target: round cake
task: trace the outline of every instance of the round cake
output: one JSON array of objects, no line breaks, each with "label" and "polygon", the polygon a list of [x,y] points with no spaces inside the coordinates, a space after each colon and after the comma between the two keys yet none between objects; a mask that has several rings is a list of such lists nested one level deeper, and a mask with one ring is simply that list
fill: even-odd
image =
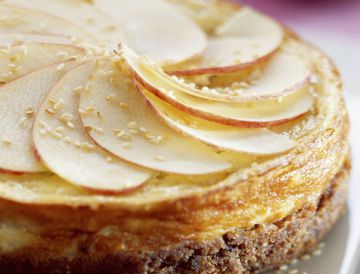
[{"label": "round cake", "polygon": [[2,0],[0,7],[0,273],[87,273],[255,273],[278,268],[305,254],[312,252],[345,210],[350,167],[349,152],[349,121],[343,97],[342,84],[337,68],[327,56],[275,20],[247,6],[225,1],[185,0],[149,0],[145,1],[115,0]]}]

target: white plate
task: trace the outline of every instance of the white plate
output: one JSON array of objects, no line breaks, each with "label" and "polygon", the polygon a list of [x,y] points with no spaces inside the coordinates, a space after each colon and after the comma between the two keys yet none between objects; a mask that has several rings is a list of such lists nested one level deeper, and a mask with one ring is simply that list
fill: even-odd
[{"label": "white plate", "polygon": [[288,273],[289,270],[297,269],[299,274],[303,272],[310,274],[360,274],[359,264],[360,256],[360,184],[358,180],[360,177],[360,77],[360,43],[355,41],[348,41],[327,36],[322,33],[317,33],[312,30],[306,29],[300,29],[300,33],[310,41],[319,46],[333,58],[338,65],[342,74],[345,84],[345,91],[347,103],[352,123],[352,128],[351,139],[352,145],[353,167],[350,183],[350,189],[347,213],[341,219],[324,241],[325,246],[322,250],[322,254],[318,256],[313,256],[308,260],[300,260],[298,264],[290,266],[284,273]]}]

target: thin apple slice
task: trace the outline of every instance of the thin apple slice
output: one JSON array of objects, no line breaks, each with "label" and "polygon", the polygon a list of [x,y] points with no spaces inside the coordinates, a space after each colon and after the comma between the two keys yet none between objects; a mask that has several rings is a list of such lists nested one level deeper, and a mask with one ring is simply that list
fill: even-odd
[{"label": "thin apple slice", "polygon": [[76,37],[81,39],[90,40],[96,40],[92,37],[88,33],[83,30],[64,20],[55,16],[45,13],[24,8],[14,7],[15,6],[0,5],[0,13],[5,17],[0,23],[0,31],[5,32],[19,32],[35,34],[51,34],[62,35],[72,37]]},{"label": "thin apple slice", "polygon": [[138,53],[148,55],[158,63],[163,64],[176,63],[184,61],[202,53],[206,46],[206,36],[200,28],[188,18],[179,12],[175,7],[163,0],[148,0],[141,3],[131,0],[96,0],[95,3],[106,13],[123,29],[125,36],[125,42]]},{"label": "thin apple slice", "polygon": [[64,36],[56,35],[40,34],[18,33],[14,33],[0,32],[0,46],[3,45],[17,45],[27,43],[39,43],[56,44],[73,45],[74,43],[69,36]]},{"label": "thin apple slice", "polygon": [[37,43],[30,43],[28,44],[15,45],[13,46],[0,48],[0,82],[3,84],[30,73],[41,68],[69,59],[69,57],[80,57],[85,54],[85,51],[81,48],[75,46],[55,44]]},{"label": "thin apple slice", "polygon": [[[206,99],[227,102],[252,102],[279,98],[302,89],[308,85],[310,77],[310,72],[305,63],[300,58],[289,53],[278,53],[255,78],[253,73],[247,80],[239,82],[240,87],[235,88],[225,87],[210,88],[204,87],[200,89],[193,83],[187,83],[182,79],[166,74],[161,68],[146,57],[140,57],[127,47],[123,47],[123,56],[132,69],[141,77],[145,79],[151,79],[155,80],[159,83],[164,83],[173,91],[185,93]],[[241,84],[247,84],[242,87]]]},{"label": "thin apple slice", "polygon": [[[206,99],[191,95],[176,88],[172,81],[167,81],[168,78],[164,78],[156,72],[160,70],[152,70],[147,67],[146,71],[143,70],[142,65],[146,65],[150,63],[140,59],[130,51],[126,50],[122,54],[129,69],[134,78],[149,91],[159,97],[168,102],[179,109],[204,119],[228,125],[243,127],[266,127],[283,124],[299,117],[307,113],[313,107],[313,98],[305,88],[291,94],[284,96],[279,99],[254,102],[225,102]],[[156,66],[152,63],[151,66]]]},{"label": "thin apple slice", "polygon": [[[99,65],[89,81],[87,91],[81,92],[80,103],[80,111],[83,123],[88,130],[94,128],[98,130],[89,130],[90,137],[100,146],[121,158],[132,163],[155,170],[179,174],[194,175],[206,174],[224,171],[230,168],[230,164],[225,161],[211,148],[201,143],[182,136],[165,125],[150,108],[141,94],[133,87],[126,74],[122,72],[111,62],[105,62]],[[112,72],[112,76],[104,76],[103,72]]]},{"label": "thin apple slice", "polygon": [[268,155],[286,152],[294,147],[296,143],[285,136],[271,131],[267,129],[248,129],[232,127],[200,119],[187,114],[168,104],[159,98],[147,91],[142,87],[138,87],[150,104],[163,120],[171,127],[183,134],[199,140],[217,148],[222,149],[245,153],[264,155]]},{"label": "thin apple slice", "polygon": [[207,48],[197,62],[193,62],[189,68],[187,63],[184,68],[180,68],[175,71],[171,72],[172,75],[185,76],[207,74],[219,74],[240,71],[256,65],[265,61],[275,53],[279,48],[284,38],[284,31],[282,26],[271,18],[248,7],[243,7],[227,20],[215,31],[215,35],[209,40]]},{"label": "thin apple slice", "polygon": [[[97,41],[102,42],[109,46],[111,48],[115,49],[120,41],[123,41],[124,35],[121,29],[117,26],[115,22],[106,15],[101,12],[91,1],[65,0],[52,0],[50,5],[48,0],[3,0],[2,3],[13,5],[47,13],[65,20],[69,22],[75,28],[81,29],[95,37]],[[77,36],[75,32],[73,37],[82,37],[81,32]],[[112,4],[117,3],[114,0]]]},{"label": "thin apple slice", "polygon": [[43,68],[11,82],[0,87],[0,116],[2,117],[0,121],[0,127],[2,130],[0,133],[0,169],[11,172],[27,173],[30,172],[42,172],[48,170],[35,158],[31,145],[31,130],[35,114],[45,96],[67,71],[73,67],[77,63],[71,60]]},{"label": "thin apple slice", "polygon": [[81,122],[78,110],[78,95],[72,91],[85,86],[90,75],[94,68],[94,63],[90,62],[79,66],[65,75],[56,85],[47,96],[37,113],[34,123],[33,130],[33,140],[36,151],[45,165],[53,172],[70,183],[98,192],[105,193],[123,193],[136,189],[144,184],[150,177],[152,172],[143,169],[120,160],[97,146],[93,142],[88,136]]}]

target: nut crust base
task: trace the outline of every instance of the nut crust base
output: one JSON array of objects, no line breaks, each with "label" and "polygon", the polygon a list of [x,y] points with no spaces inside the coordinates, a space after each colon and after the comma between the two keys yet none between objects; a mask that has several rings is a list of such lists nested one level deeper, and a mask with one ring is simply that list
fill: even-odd
[{"label": "nut crust base", "polygon": [[91,252],[86,246],[93,242],[92,235],[87,235],[88,239],[84,243],[84,252],[71,261],[60,258],[56,260],[41,257],[36,260],[12,255],[0,256],[0,273],[5,274],[31,273],[38,274],[62,273],[71,274],[109,274],[132,273],[253,273],[275,268],[290,261],[295,258],[312,251],[318,243],[336,222],[343,212],[345,208],[348,186],[347,181],[350,170],[350,164],[348,161],[344,167],[332,181],[328,189],[322,196],[317,205],[305,207],[301,210],[276,223],[256,226],[247,230],[241,229],[224,235],[214,240],[200,243],[188,242],[176,247],[172,246],[151,252],[143,252],[116,254],[109,254],[105,257],[96,255],[96,250]]}]

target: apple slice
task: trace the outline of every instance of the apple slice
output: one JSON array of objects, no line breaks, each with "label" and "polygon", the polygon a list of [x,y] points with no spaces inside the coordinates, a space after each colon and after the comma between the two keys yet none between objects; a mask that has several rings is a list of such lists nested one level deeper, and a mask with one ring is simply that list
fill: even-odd
[{"label": "apple slice", "polygon": [[51,34],[62,35],[71,37],[75,37],[87,40],[95,40],[95,38],[91,37],[87,32],[62,19],[49,14],[24,8],[20,8],[12,6],[0,5],[0,14],[4,15],[5,19],[2,20],[0,24],[0,31],[5,32],[19,32],[35,34]]},{"label": "apple slice", "polygon": [[200,58],[196,61],[190,64],[184,64],[184,68],[180,68],[170,74],[181,76],[186,76],[206,74],[219,74],[239,71],[252,67],[265,61],[275,53],[282,43],[284,36],[284,32],[281,25],[271,18],[248,7],[243,7],[226,21],[215,31],[215,35],[209,40],[207,48]]},{"label": "apple slice", "polygon": [[[132,56],[126,53],[125,57],[129,64],[138,61],[139,73],[148,77],[156,78],[171,85],[171,89],[206,99],[227,102],[252,102],[279,98],[302,89],[309,84],[310,76],[310,72],[305,63],[298,57],[289,53],[277,53],[260,72],[260,69],[257,74],[253,73],[242,81],[234,82],[232,87],[219,87],[209,88],[207,87],[199,88],[193,83],[187,83],[182,79],[176,77],[167,75],[161,68],[146,58],[138,58],[133,54]],[[235,87],[237,83],[240,87]]]},{"label": "apple slice", "polygon": [[56,44],[73,45],[74,43],[71,39],[70,37],[64,36],[52,35],[44,34],[40,34],[18,33],[12,33],[0,32],[0,40],[2,45],[17,45],[25,43],[39,43]]},{"label": "apple slice", "polygon": [[[114,22],[114,21],[104,14],[90,1],[66,0],[51,0],[51,4],[49,4],[49,0],[3,0],[2,3],[4,3],[43,12],[63,19],[67,21],[75,28],[80,29],[92,35],[98,42],[102,42],[113,49],[117,48],[118,43],[124,40],[124,35],[122,31]],[[74,33],[74,37],[82,38],[82,33],[78,34]],[[116,5],[116,0],[111,3]]]},{"label": "apple slice", "polygon": [[36,159],[33,153],[31,145],[31,129],[36,111],[39,107],[42,101],[51,88],[57,83],[67,70],[73,68],[76,62],[71,60],[44,68],[33,72],[25,76],[6,84],[0,88],[0,116],[2,117],[0,121],[0,127],[2,130],[0,133],[0,169],[11,172],[27,173],[28,172],[40,172],[48,170]]},{"label": "apple slice", "polygon": [[8,47],[4,47],[0,48],[0,82],[4,84],[41,68],[63,61],[72,57],[82,56],[85,52],[83,49],[75,46],[55,44],[37,43],[30,43],[28,44],[16,45]]},{"label": "apple slice", "polygon": [[140,3],[132,0],[96,0],[95,3],[118,24],[125,34],[125,42],[138,53],[149,55],[152,59],[161,64],[178,63],[191,58],[203,52],[206,46],[206,36],[200,28],[188,18],[179,12],[175,7],[163,0],[148,0]]},{"label": "apple slice", "polygon": [[[182,136],[172,130],[162,122],[147,104],[145,99],[133,86],[127,75],[119,70],[116,65],[109,62],[103,62],[96,70],[89,81],[87,91],[81,92],[80,103],[80,111],[83,123],[88,130],[91,138],[100,146],[121,158],[132,163],[155,170],[178,174],[195,175],[206,174],[224,171],[230,168],[230,164],[225,161],[211,148],[201,143]],[[111,76],[104,76],[103,72],[111,72]],[[98,130],[90,130],[95,128]]]},{"label": "apple slice", "polygon": [[280,153],[286,152],[294,147],[296,143],[285,136],[271,131],[267,129],[248,129],[232,127],[200,119],[185,113],[166,103],[154,95],[150,93],[138,85],[139,92],[140,90],[149,103],[164,121],[171,127],[183,134],[192,137],[217,148],[238,152],[265,155]]},{"label": "apple slice", "polygon": [[[122,54],[131,73],[137,81],[149,91],[159,97],[181,110],[204,119],[228,125],[243,127],[266,127],[283,124],[299,117],[307,113],[313,107],[313,97],[309,94],[305,88],[276,100],[267,100],[255,102],[225,102],[205,99],[186,93],[181,89],[177,89],[173,82],[159,75],[157,66],[154,70],[149,69],[147,60],[139,59],[132,51],[124,50]],[[145,72],[143,63],[147,66]],[[155,66],[153,63],[149,65]]]},{"label": "apple slice", "polygon": [[[78,95],[72,91],[86,85],[88,78],[94,67],[94,63],[90,62],[79,66],[65,75],[50,92],[46,98],[38,111],[34,122],[33,131],[33,139],[36,151],[44,163],[49,169],[60,177],[71,183],[97,192],[114,193],[120,193],[127,192],[142,186],[145,181],[149,179],[152,173],[143,169],[120,160],[97,146],[93,142],[88,136],[81,122],[78,110]],[[68,117],[71,121],[66,119],[61,117]]]}]

